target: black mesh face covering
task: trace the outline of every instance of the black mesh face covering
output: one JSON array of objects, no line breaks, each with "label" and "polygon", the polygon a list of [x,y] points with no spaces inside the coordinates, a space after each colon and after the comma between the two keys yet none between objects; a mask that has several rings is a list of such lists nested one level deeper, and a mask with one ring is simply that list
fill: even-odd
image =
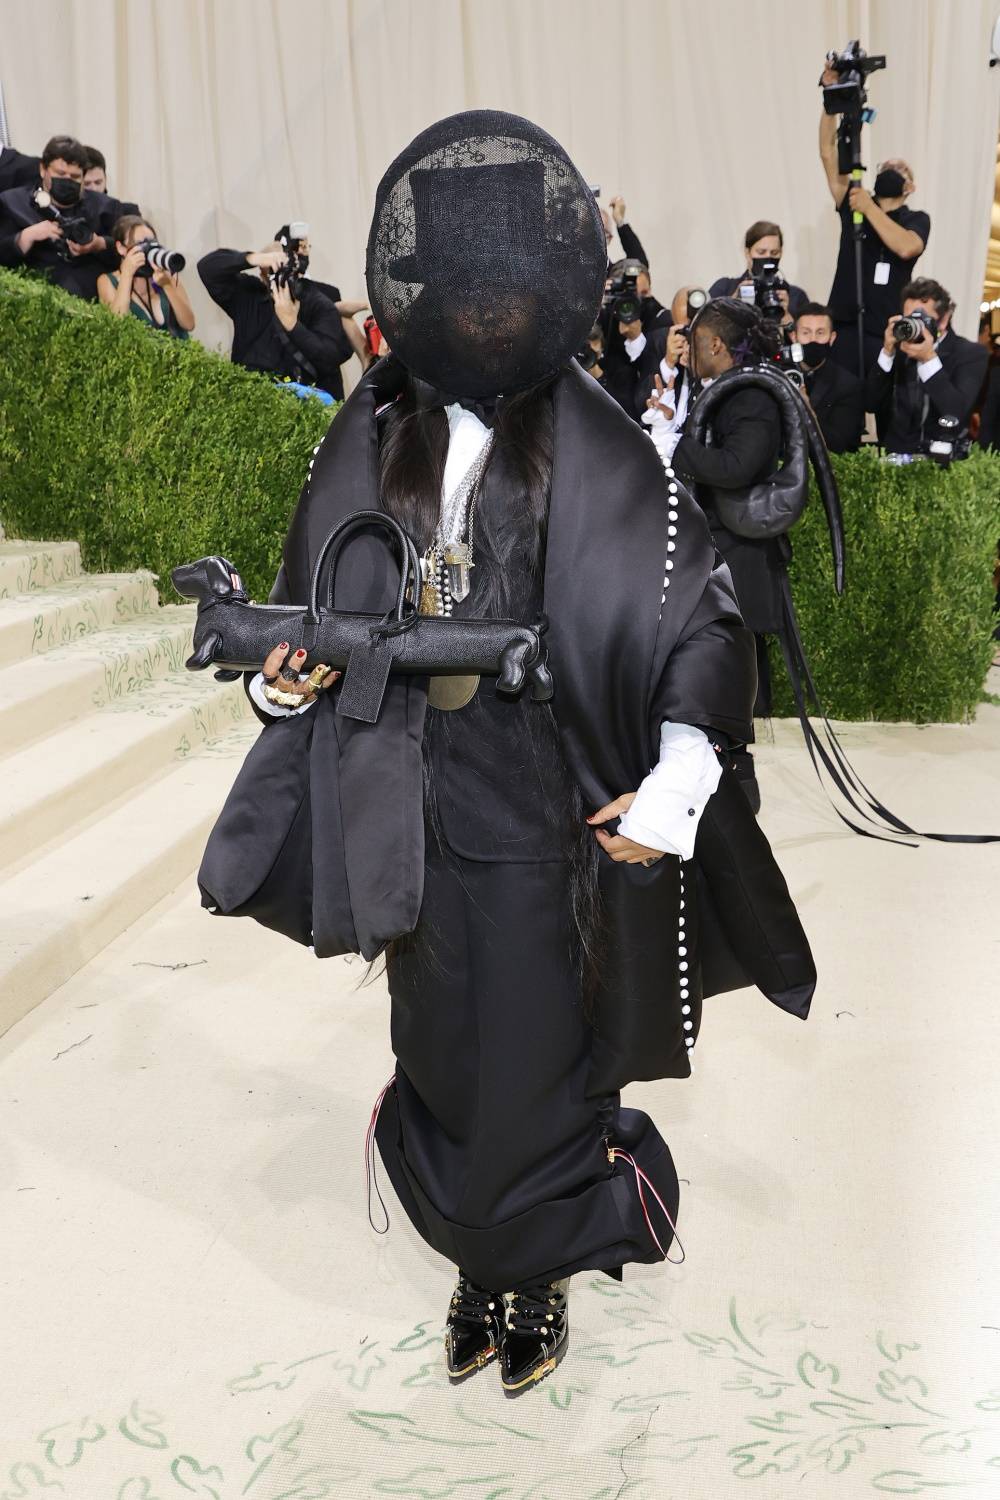
[{"label": "black mesh face covering", "polygon": [[525,389],[557,371],[581,347],[596,318],[603,291],[607,262],[605,237],[597,203],[580,174],[555,140],[524,118],[496,111],[474,111],[452,116],[423,131],[390,166],[379,185],[367,250],[367,284],[372,312],[391,349],[415,375],[454,396],[480,400]]}]

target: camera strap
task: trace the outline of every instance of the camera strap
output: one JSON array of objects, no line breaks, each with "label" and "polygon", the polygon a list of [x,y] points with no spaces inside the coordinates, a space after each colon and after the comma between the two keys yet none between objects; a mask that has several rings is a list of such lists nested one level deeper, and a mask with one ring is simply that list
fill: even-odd
[{"label": "camera strap", "polygon": [[[846,826],[859,835],[912,848],[920,847],[912,839],[961,844],[986,844],[1000,842],[1000,835],[982,834],[949,834],[918,831],[895,815],[872,793],[854,769],[820,702],[806,657],[792,598],[787,569],[780,570],[784,626],[778,637],[793,693],[802,732],[817,777],[837,815]],[[872,827],[863,827],[840,809],[824,778],[824,771],[853,812]],[[810,717],[808,704],[810,700],[822,723],[822,736],[817,730]]]},{"label": "camera strap", "polygon": [[277,321],[277,331],[278,337],[284,348],[291,358],[295,372],[295,379],[304,384],[315,384],[317,375],[316,369],[301,350],[293,343],[284,327]]}]

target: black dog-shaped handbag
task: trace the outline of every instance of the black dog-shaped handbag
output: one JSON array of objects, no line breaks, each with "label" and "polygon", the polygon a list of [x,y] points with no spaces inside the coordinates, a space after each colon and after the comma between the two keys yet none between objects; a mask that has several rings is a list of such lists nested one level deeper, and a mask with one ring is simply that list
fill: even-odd
[{"label": "black dog-shaped handbag", "polygon": [[[507,620],[421,616],[416,606],[421,586],[420,560],[414,542],[394,518],[381,511],[359,511],[340,522],[324,541],[313,570],[308,607],[252,603],[242,588],[236,568],[223,557],[210,557],[173,569],[171,577],[178,594],[198,601],[193,653],[185,665],[193,671],[216,665],[226,674],[258,669],[277,640],[297,640],[306,651],[306,668],[320,663],[344,671],[336,709],[341,715],[369,723],[377,722],[390,672],[432,676],[482,675],[496,677],[498,691],[516,695],[528,682],[534,701],[550,701],[554,688],[543,638],[545,620],[532,627]],[[385,615],[338,611],[333,606],[333,582],[338,556],[349,537],[365,527],[381,527],[394,544],[400,567],[400,581],[394,608]],[[329,561],[328,607],[319,607],[321,569]]]}]

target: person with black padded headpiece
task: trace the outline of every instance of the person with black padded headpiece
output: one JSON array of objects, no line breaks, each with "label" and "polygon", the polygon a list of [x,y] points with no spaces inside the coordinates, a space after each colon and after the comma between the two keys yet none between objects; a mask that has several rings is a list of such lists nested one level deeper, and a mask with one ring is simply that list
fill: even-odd
[{"label": "person with black padded headpiece", "polygon": [[[669,429],[667,421],[651,423],[650,431],[663,457],[672,462],[681,476],[694,484],[717,549],[729,567],[743,619],[755,636],[759,687],[754,712],[763,717],[770,713],[771,701],[766,634],[780,632],[784,624],[780,575],[786,565],[788,545],[784,538],[760,539],[734,535],[721,521],[714,499],[716,491],[740,492],[768,477],[777,467],[781,446],[782,427],[779,409],[772,395],[759,388],[736,389],[714,413],[710,444]],[[729,297],[710,300],[691,322],[688,363],[698,391],[703,391],[726,370],[773,361],[781,336],[753,305]],[[751,804],[758,811],[760,799],[751,753],[742,747],[736,764]],[[653,396],[650,408],[668,408],[666,397]]]},{"label": "person with black padded headpiece", "polygon": [[[304,603],[331,528],[360,511],[384,510],[409,532],[423,558],[420,615],[544,622],[555,693],[550,702],[501,695],[491,679],[390,675],[377,722],[364,724],[337,710],[343,682],[320,664],[306,678],[300,642],[279,642],[246,687],[266,728],[230,801],[234,846],[249,827],[262,847],[288,847],[284,819],[290,753],[303,736],[312,735],[311,904],[315,952],[385,951],[395,1068],[375,1107],[374,1138],[398,1198],[416,1230],[458,1273],[444,1322],[448,1377],[457,1384],[496,1361],[506,1395],[531,1391],[568,1349],[570,1275],[665,1259],[675,1236],[679,1184],[667,1145],[646,1113],[620,1104],[629,1080],[689,1076],[705,995],[753,982],[790,1014],[806,1016],[815,979],[809,948],[779,870],[728,765],[727,746],[748,737],[755,684],[753,643],[701,512],[640,429],[572,358],[594,325],[605,274],[604,236],[595,199],[560,145],[526,119],[476,110],[427,128],[389,167],[378,188],[366,265],[371,308],[392,353],[369,368],[318,448],[287,537],[272,602]],[[349,539],[336,565],[336,609],[382,612],[399,591],[400,571],[373,527]],[[200,874],[205,905],[217,905],[228,849],[221,819]],[[288,931],[275,906],[304,899],[269,873],[267,924]],[[731,901],[737,875],[746,895]]]}]

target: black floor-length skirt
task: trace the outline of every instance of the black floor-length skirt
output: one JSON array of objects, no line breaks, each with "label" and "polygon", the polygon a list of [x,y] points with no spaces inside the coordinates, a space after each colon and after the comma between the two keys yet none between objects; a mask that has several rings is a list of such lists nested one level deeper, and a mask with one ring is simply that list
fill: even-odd
[{"label": "black floor-length skirt", "polygon": [[[597,1268],[618,1276],[624,1263],[662,1259],[643,1210],[634,1169],[620,1158],[609,1161],[608,1143],[632,1154],[676,1221],[679,1185],[668,1147],[646,1114],[621,1107],[618,1095],[594,1100],[585,1096],[592,1031],[584,1015],[575,959],[566,863],[489,863],[436,851],[428,856],[421,920],[414,938],[388,962],[392,1043],[397,1062],[395,1083],[385,1096],[377,1126],[376,1141],[396,1193],[417,1230],[433,1248],[480,1283],[499,1291],[535,1279]],[[671,1243],[671,1226],[647,1186],[646,1208],[664,1253]]]}]

